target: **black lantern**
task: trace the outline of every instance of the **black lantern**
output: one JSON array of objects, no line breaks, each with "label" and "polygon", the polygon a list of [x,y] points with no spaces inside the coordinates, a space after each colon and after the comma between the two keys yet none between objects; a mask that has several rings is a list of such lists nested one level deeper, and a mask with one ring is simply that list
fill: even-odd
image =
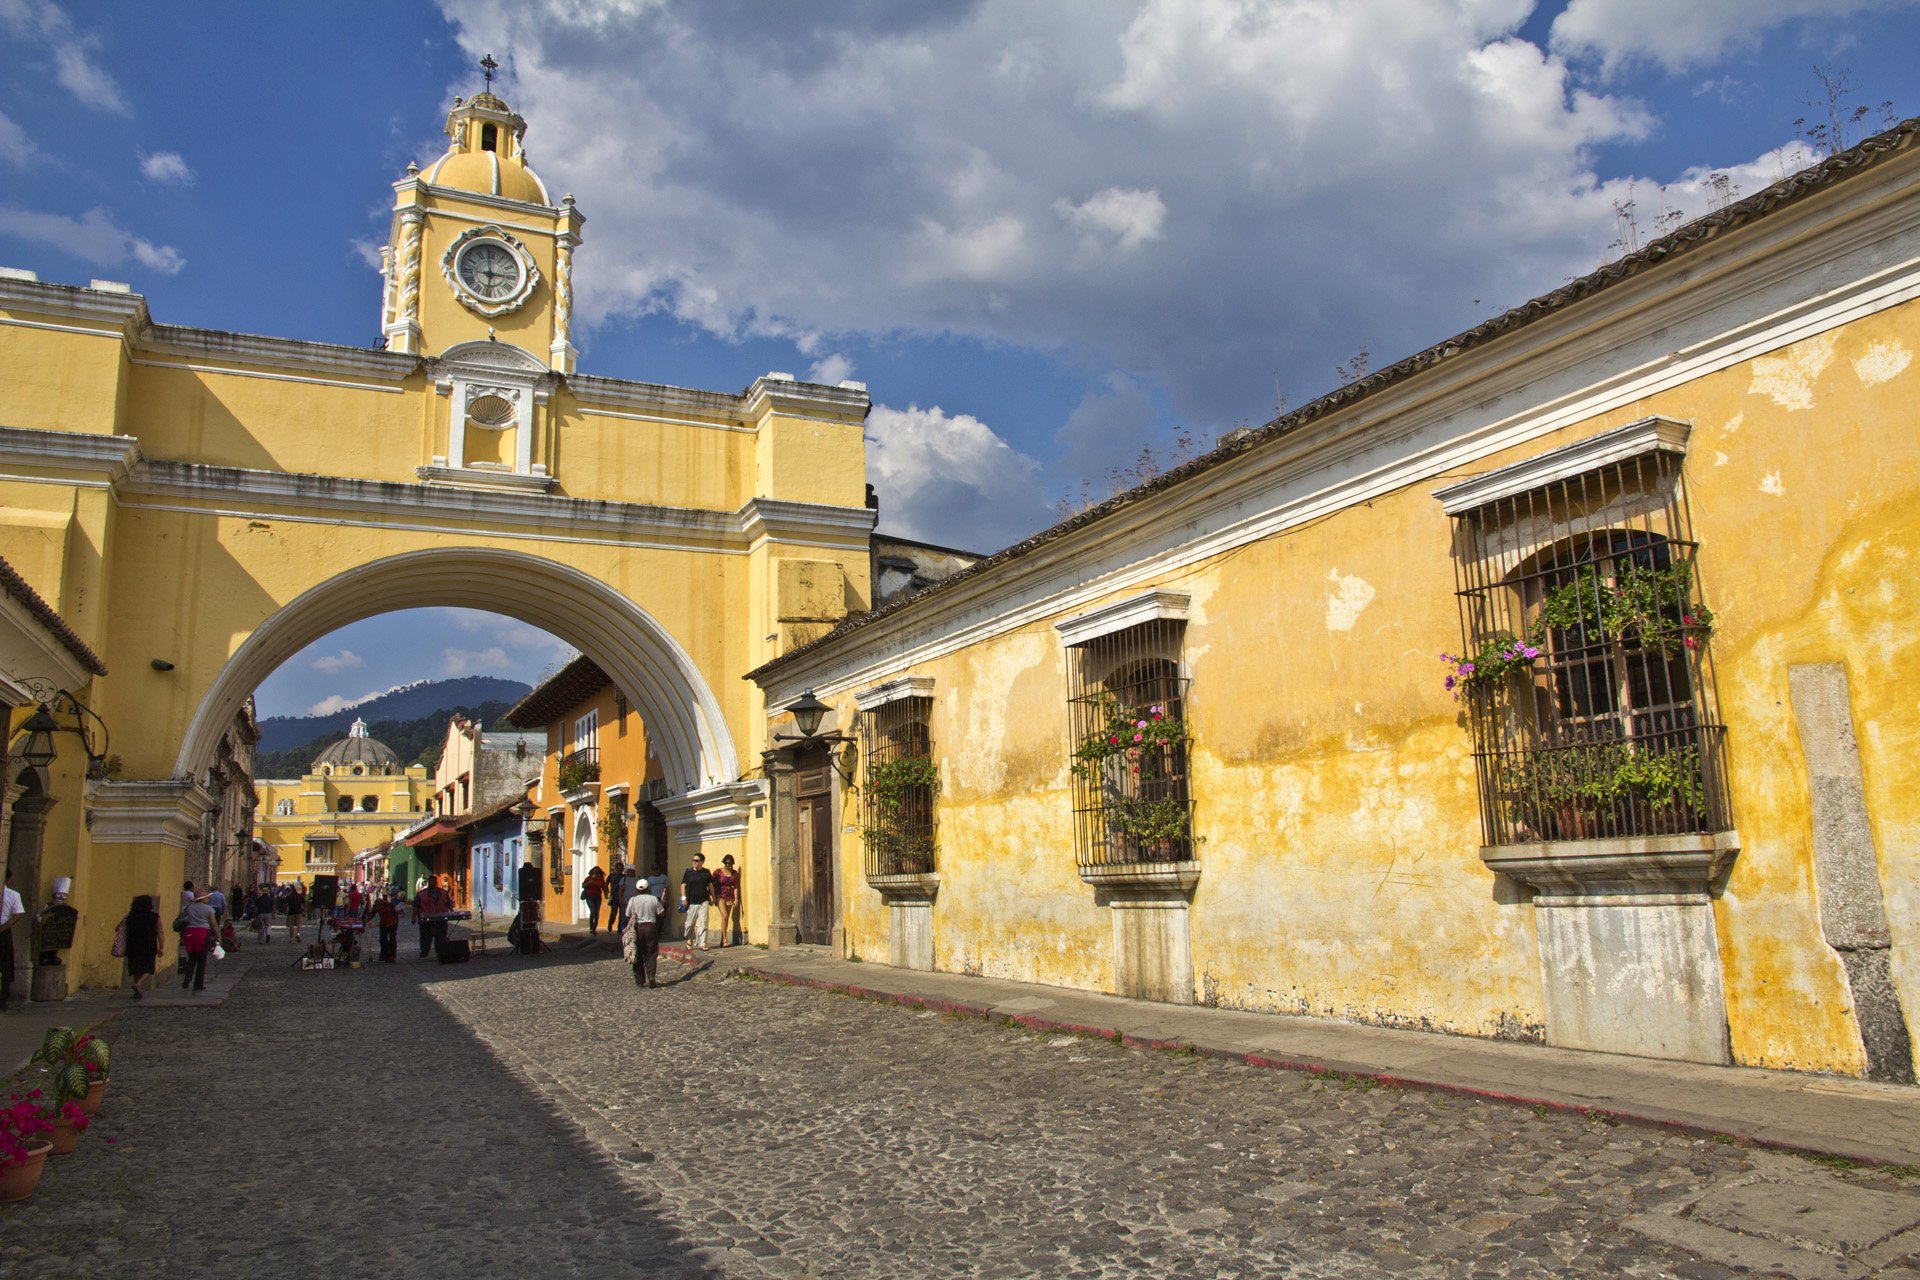
[{"label": "black lantern", "polygon": [[62,728],[45,703],[41,703],[35,712],[21,728],[29,736],[21,754],[22,759],[30,766],[43,769],[49,766],[57,755],[52,736]]},{"label": "black lantern", "polygon": [[817,737],[820,724],[824,716],[830,709],[829,705],[817,697],[812,689],[808,689],[801,698],[785,708],[793,717],[802,739],[810,740]]}]

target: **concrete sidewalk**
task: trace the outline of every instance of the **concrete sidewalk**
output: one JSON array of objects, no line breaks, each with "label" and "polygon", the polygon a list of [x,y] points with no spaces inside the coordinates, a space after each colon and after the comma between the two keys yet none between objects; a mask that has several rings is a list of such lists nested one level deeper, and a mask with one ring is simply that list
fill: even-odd
[{"label": "concrete sidewalk", "polygon": [[[1698,1065],[1475,1038],[1377,1028],[1323,1019],[1172,1005],[997,979],[911,971],[847,961],[813,948],[730,947],[697,953],[723,970],[741,969],[772,980],[991,1020],[1008,1020],[1028,1029],[1098,1035],[1139,1047],[1195,1052],[1269,1068],[1354,1075],[1398,1086],[1441,1090],[1729,1137],[1755,1144],[1870,1163],[1920,1166],[1920,1088],[1778,1071]],[[674,942],[662,952],[684,961],[685,947]]]}]

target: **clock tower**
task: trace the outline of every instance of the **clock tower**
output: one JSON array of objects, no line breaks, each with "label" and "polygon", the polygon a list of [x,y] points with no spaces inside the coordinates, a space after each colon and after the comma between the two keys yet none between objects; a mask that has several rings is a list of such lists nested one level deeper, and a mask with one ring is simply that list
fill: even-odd
[{"label": "clock tower", "polygon": [[396,185],[390,240],[381,257],[384,278],[383,329],[388,350],[443,357],[472,342],[509,343],[545,369],[562,374],[572,373],[576,354],[570,340],[572,305],[572,259],[584,220],[568,194],[556,204],[528,161],[524,145],[526,121],[490,90],[494,60],[484,59],[488,88],[468,100],[456,99],[445,125],[449,148],[423,170],[414,164]]}]

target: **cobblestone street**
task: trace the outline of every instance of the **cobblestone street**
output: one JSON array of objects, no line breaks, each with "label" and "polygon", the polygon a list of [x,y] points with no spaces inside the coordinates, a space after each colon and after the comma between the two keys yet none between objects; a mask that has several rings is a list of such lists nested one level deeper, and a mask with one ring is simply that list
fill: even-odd
[{"label": "cobblestone street", "polygon": [[[13,1277],[269,1275],[880,1277],[925,1276],[1719,1276],[1732,1274],[1913,1277],[1920,1186],[1884,1171],[1826,1168],[1789,1155],[1497,1103],[1275,1071],[1002,1026],[662,963],[663,989],[641,992],[606,949],[564,950],[533,964],[516,957],[302,975],[263,953],[222,1008],[129,1009],[110,1024],[116,1071],[105,1109],[77,1155],[54,1159],[32,1200],[0,1209],[0,1273]],[[1769,1225],[1800,1213],[1804,1228]]]}]

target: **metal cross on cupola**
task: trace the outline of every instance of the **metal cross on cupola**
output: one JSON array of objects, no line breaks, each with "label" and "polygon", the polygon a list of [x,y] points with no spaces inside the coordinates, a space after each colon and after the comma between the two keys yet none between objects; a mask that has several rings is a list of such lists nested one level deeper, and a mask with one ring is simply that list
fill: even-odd
[{"label": "metal cross on cupola", "polygon": [[485,91],[490,93],[493,76],[499,65],[489,53],[483,57],[479,65],[482,69],[485,77]]}]

